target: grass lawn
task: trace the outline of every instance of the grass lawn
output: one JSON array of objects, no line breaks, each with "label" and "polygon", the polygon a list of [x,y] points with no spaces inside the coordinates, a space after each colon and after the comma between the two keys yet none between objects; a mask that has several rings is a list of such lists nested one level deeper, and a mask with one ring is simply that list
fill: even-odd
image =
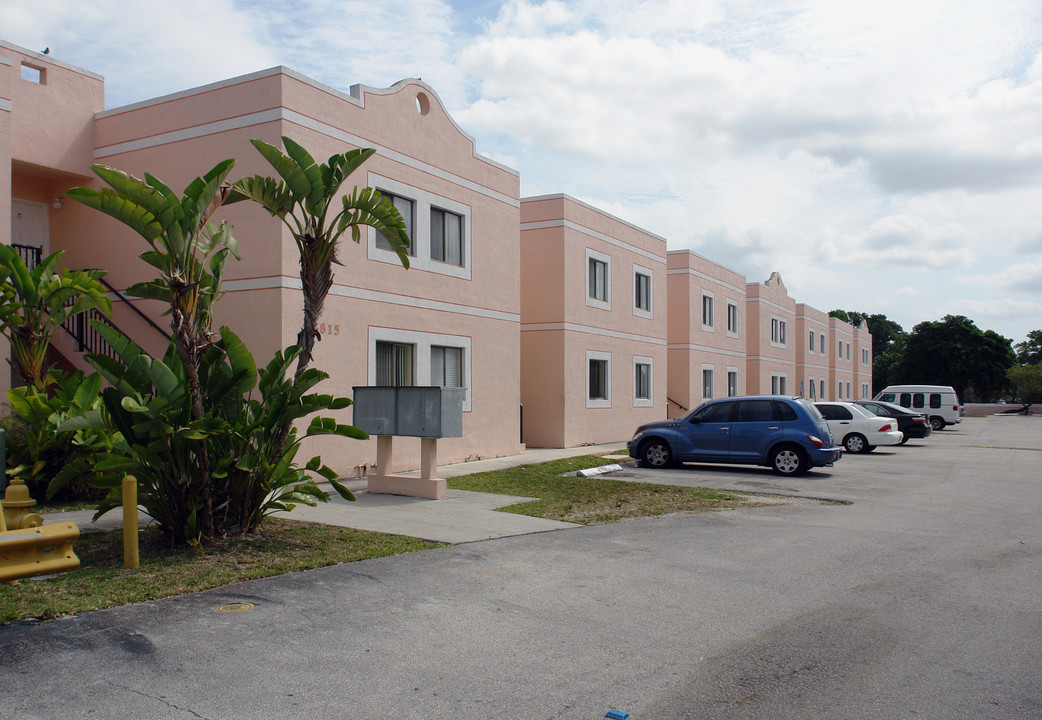
[{"label": "grass lawn", "polygon": [[[248,580],[324,566],[439,547],[443,544],[402,536],[269,518],[254,535],[211,543],[197,549],[164,547],[155,528],[146,529],[140,535],[140,568],[126,571],[122,566],[122,531],[82,535],[73,546],[82,566],[78,570],[50,577],[22,580],[19,585],[0,585],[0,623],[36,618],[45,619],[202,590]],[[688,512],[727,509],[743,504],[744,499],[713,490],[617,481],[607,476],[581,477],[561,476],[566,473],[614,461],[595,456],[580,456],[551,462],[465,476],[449,480],[450,488],[540,498],[533,501],[507,507],[501,511],[585,524],[614,522],[620,519],[684,511]]]}]

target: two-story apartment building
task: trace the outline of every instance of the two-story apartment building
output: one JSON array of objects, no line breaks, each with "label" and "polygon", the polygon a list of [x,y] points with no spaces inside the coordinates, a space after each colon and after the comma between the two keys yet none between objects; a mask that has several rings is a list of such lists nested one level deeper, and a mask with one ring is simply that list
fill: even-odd
[{"label": "two-story apartment building", "polygon": [[745,395],[747,342],[746,321],[746,281],[743,275],[688,250],[677,250],[668,252],[667,280],[669,313],[668,332],[668,392],[669,416],[674,417],[696,407],[709,398]]},{"label": "two-story apartment building", "polygon": [[[70,187],[100,184],[89,168],[99,162],[139,176],[150,172],[178,191],[225,157],[238,159],[230,178],[275,172],[248,141],[256,137],[276,146],[289,135],[320,160],[359,146],[377,150],[345,186],[370,185],[393,199],[409,226],[411,268],[406,271],[375,233],[341,244],[334,282],[325,306],[314,364],[331,374],[321,391],[349,396],[354,385],[439,385],[465,388],[463,437],[440,441],[440,462],[514,454],[524,446],[559,447],[623,440],[641,423],[679,414],[713,397],[774,392],[832,399],[871,395],[871,336],[791,299],[777,273],[760,284],[689,250],[667,251],[666,240],[564,194],[521,199],[518,173],[476,153],[474,142],[450,117],[433,89],[419,80],[404,80],[384,90],[357,85],[345,94],[281,66],[120,108],[104,109],[104,80],[97,75],[0,40],[0,240],[42,255],[63,248],[69,267],[105,267],[114,293],[154,275],[138,256],[148,246],[124,225],[63,196]],[[261,362],[296,340],[302,307],[297,251],[286,227],[249,202],[221,208],[239,242],[243,260],[229,263],[216,322],[234,328]],[[160,354],[168,341],[148,323],[167,324],[157,303],[113,294],[115,323],[150,353]],[[376,458],[375,442],[329,441],[309,447],[345,475],[360,473]],[[395,449],[398,470],[419,467],[419,439],[403,439]],[[59,335],[56,346],[67,364],[85,367],[76,344]]]},{"label": "two-story apartment building", "polygon": [[[11,96],[0,113],[12,128],[0,146],[11,148],[11,207],[30,209],[46,218],[36,242],[46,250],[67,249],[66,264],[108,268],[110,281],[118,290],[152,276],[138,256],[148,245],[117,221],[60,196],[68,187],[97,183],[88,166],[96,161],[141,177],[148,171],[177,190],[224,158],[239,160],[230,178],[275,172],[248,142],[254,137],[279,146],[283,135],[292,137],[319,159],[357,147],[376,148],[376,153],[351,179],[354,184],[372,186],[391,196],[408,223],[412,247],[408,271],[372,232],[358,244],[342,241],[334,283],[325,305],[314,364],[331,374],[322,391],[348,396],[355,385],[441,385],[465,387],[463,438],[442,440],[439,453],[443,462],[519,452],[520,359],[519,178],[517,173],[475,153],[474,142],[449,117],[433,89],[418,80],[404,80],[385,90],[356,86],[346,94],[280,67],[112,110],[102,110],[101,78],[29,52],[3,45],[5,63],[0,95]],[[256,205],[242,203],[224,208],[220,217],[231,220],[243,259],[229,264],[217,320],[239,332],[260,362],[294,342],[302,320],[298,255],[288,230]],[[371,463],[375,443],[331,441],[314,445],[331,465],[344,471]],[[147,350],[158,353],[166,342],[157,332],[143,332],[122,307],[116,322]],[[419,442],[403,441],[396,453],[401,467],[418,464]],[[23,80],[21,67],[41,67],[39,82]],[[18,240],[27,241],[18,219],[13,225]]]},{"label": "two-story apartment building", "polygon": [[611,442],[627,436],[637,424],[663,418],[666,412],[666,241],[568,196],[550,195],[523,199],[521,207],[521,317],[523,438],[526,445],[537,447],[567,447],[588,443]]},{"label": "two-story apartment building", "polygon": [[795,331],[796,303],[789,295],[779,274],[773,272],[769,278],[761,283],[747,283],[746,288],[747,345],[748,351],[746,361],[748,394],[798,394],[796,383],[796,347],[798,340],[792,336]]},{"label": "two-story apartment building", "polygon": [[802,303],[796,303],[796,350],[797,392],[810,400],[826,399],[830,397],[828,390],[830,364],[828,354],[829,316],[824,312]]}]

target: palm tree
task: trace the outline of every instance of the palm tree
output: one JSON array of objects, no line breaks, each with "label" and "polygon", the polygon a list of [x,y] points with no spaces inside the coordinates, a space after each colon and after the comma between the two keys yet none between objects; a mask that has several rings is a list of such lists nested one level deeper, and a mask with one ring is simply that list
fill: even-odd
[{"label": "palm tree", "polygon": [[10,342],[12,359],[26,383],[42,390],[49,384],[49,375],[45,367],[47,353],[53,333],[72,317],[96,308],[111,316],[111,304],[99,279],[106,274],[104,270],[92,269],[55,271],[65,251],[51,254],[30,270],[16,250],[8,245],[0,245],[0,331]]},{"label": "palm tree", "polygon": [[303,320],[297,343],[302,349],[295,372],[296,380],[310,364],[315,343],[321,338],[317,325],[333,280],[333,265],[337,260],[338,241],[349,228],[354,242],[360,242],[362,226],[372,227],[382,234],[407,269],[409,241],[404,220],[391,201],[372,188],[355,189],[336,202],[341,186],[353,172],[376,151],[372,149],[357,149],[331,156],[325,164],[318,164],[304,148],[290,138],[284,136],[285,154],[275,147],[255,138],[252,143],[276,171],[280,179],[260,176],[247,177],[236,182],[227,203],[250,199],[258,203],[287,226],[292,234],[300,256],[300,275],[303,292]]},{"label": "palm tree", "polygon": [[[213,306],[219,295],[224,270],[229,254],[238,258],[237,245],[225,222],[214,228],[209,221],[224,202],[231,188],[224,181],[236,162],[233,158],[219,163],[202,177],[191,181],[180,198],[162,181],[146,172],[143,180],[103,165],[92,166],[92,170],[111,187],[99,189],[75,188],[66,193],[72,198],[118,219],[142,236],[151,248],[139,256],[161,273],[157,279],[131,286],[128,292],[139,297],[161,300],[169,305],[173,340],[183,366],[191,397],[191,412],[193,420],[202,421],[207,405],[199,374],[202,354],[213,345],[216,338],[211,331]],[[194,483],[203,500],[203,532],[206,537],[214,537],[211,477],[211,468],[206,441],[198,442]]]}]

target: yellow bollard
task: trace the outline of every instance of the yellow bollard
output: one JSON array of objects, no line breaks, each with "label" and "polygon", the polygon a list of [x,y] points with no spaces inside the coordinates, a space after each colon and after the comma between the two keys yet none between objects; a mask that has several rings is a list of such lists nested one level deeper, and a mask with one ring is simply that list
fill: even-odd
[{"label": "yellow bollard", "polygon": [[123,528],[124,568],[133,569],[139,566],[137,489],[137,482],[134,476],[128,475],[123,478],[122,485]]}]

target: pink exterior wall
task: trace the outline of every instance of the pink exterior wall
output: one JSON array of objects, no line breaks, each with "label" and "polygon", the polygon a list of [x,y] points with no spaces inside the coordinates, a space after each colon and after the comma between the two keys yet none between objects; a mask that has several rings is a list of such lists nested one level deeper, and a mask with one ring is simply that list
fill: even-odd
[{"label": "pink exterior wall", "polygon": [[874,396],[873,383],[873,352],[872,337],[866,325],[863,324],[859,327],[854,328],[854,356],[852,360],[854,367],[854,399],[870,399]]},{"label": "pink exterior wall", "polygon": [[[737,395],[744,395],[746,388],[746,329],[747,325],[745,277],[689,250],[668,252],[668,391],[670,416],[675,417],[701,405],[705,400],[729,395],[729,373],[734,373],[737,382],[730,390]],[[706,371],[712,374],[710,387],[705,388]],[[733,308],[729,317],[729,306]]]},{"label": "pink exterior wall", "polygon": [[[521,208],[522,262],[522,402],[524,406],[523,441],[531,447],[570,447],[588,443],[612,442],[629,437],[638,424],[666,417],[666,269],[665,240],[562,194],[523,199]],[[589,361],[606,361],[610,379],[607,399],[589,398]],[[588,281],[590,259],[607,264],[608,280],[605,301],[592,299]],[[650,277],[650,309],[637,308],[635,300],[635,275]],[[650,398],[635,397],[637,364],[650,366]]]},{"label": "pink exterior wall", "polygon": [[[81,184],[86,178],[93,151],[92,117],[103,108],[103,78],[42,54],[0,40],[0,242],[40,245],[45,253],[68,248],[68,240],[76,231],[75,212],[68,212],[68,203],[59,209],[54,203],[68,188]],[[6,391],[11,382],[6,360],[10,355],[6,340],[0,340],[4,368],[0,372],[0,390]],[[26,223],[26,213],[32,214],[32,222]],[[18,231],[21,237],[12,237],[12,231]],[[23,78],[23,66],[28,74]]]},{"label": "pink exterior wall", "polygon": [[829,346],[828,353],[830,368],[830,381],[828,385],[829,392],[828,399],[833,400],[851,401],[856,398],[855,393],[856,388],[853,371],[855,358],[854,349],[854,329],[850,324],[836,318],[829,317]]},{"label": "pink exterior wall", "polygon": [[[519,200],[519,174],[475,153],[474,142],[445,111],[435,92],[420,81],[406,80],[384,90],[357,86],[344,94],[285,68],[275,68],[104,112],[102,77],[0,40],[0,241],[12,242],[12,206],[41,219],[46,250],[66,249],[66,265],[104,267],[112,284],[121,290],[154,274],[137,256],[148,246],[120,223],[70,200],[54,203],[70,187],[99,184],[88,166],[97,161],[139,176],[148,171],[178,191],[225,157],[239,160],[229,179],[274,172],[248,142],[255,137],[279,146],[281,135],[292,136],[320,160],[355,147],[373,147],[377,152],[351,180],[413,202],[414,258],[408,271],[371,234],[342,244],[334,286],[326,302],[314,364],[332,375],[321,391],[350,396],[352,386],[376,384],[376,343],[402,343],[414,348],[414,384],[431,384],[431,348],[460,348],[467,391],[463,437],[439,442],[440,463],[519,452],[522,432],[528,446],[564,447],[628,439],[637,425],[676,414],[703,402],[702,369],[713,370],[713,397],[728,394],[727,370],[737,370],[737,394],[770,393],[772,374],[786,377],[786,393],[798,394],[800,380],[829,368],[828,396],[833,398],[840,375],[850,380],[855,396],[864,382],[859,349],[872,346],[868,332],[844,326],[853,343],[848,365],[801,351],[809,327],[822,325],[822,313],[802,305],[800,313],[776,273],[765,283],[747,284],[743,276],[685,249],[667,253],[665,240],[563,194]],[[232,222],[244,259],[230,263],[217,319],[243,336],[259,363],[295,340],[301,319],[297,253],[287,230],[258,207],[243,203],[224,208],[219,218]],[[430,249],[430,210],[459,214],[465,228],[462,264],[433,260]],[[309,447],[346,476],[375,462],[375,443],[332,440]],[[118,301],[113,319],[150,353],[162,353],[167,341]],[[397,471],[419,467],[419,440],[403,438],[394,444]],[[591,259],[608,265],[607,299],[591,301],[588,274]],[[608,362],[610,378],[605,399],[589,398],[591,360]],[[637,398],[637,365],[650,367],[649,398]],[[637,307],[637,275],[650,278],[649,309]],[[60,336],[55,345],[73,363],[85,367],[72,344]],[[786,322],[786,343],[771,343],[771,318]],[[156,303],[134,299],[135,305],[165,327]],[[42,70],[40,84],[21,78],[22,64]],[[703,295],[713,299],[712,323],[702,323]],[[728,332],[728,303],[737,306],[737,332]],[[827,324],[830,344],[842,328]],[[9,381],[0,373],[0,391]]]},{"label": "pink exterior wall", "polygon": [[774,272],[764,283],[750,283],[746,285],[747,315],[747,394],[771,394],[776,385],[780,394],[799,394],[796,363],[796,348],[800,340],[796,335],[796,303],[789,296],[779,274]]},{"label": "pink exterior wall", "polygon": [[808,399],[819,400],[829,397],[829,361],[828,357],[829,317],[826,313],[799,302],[796,306],[796,333],[793,338],[796,346],[797,380],[795,391]]}]

